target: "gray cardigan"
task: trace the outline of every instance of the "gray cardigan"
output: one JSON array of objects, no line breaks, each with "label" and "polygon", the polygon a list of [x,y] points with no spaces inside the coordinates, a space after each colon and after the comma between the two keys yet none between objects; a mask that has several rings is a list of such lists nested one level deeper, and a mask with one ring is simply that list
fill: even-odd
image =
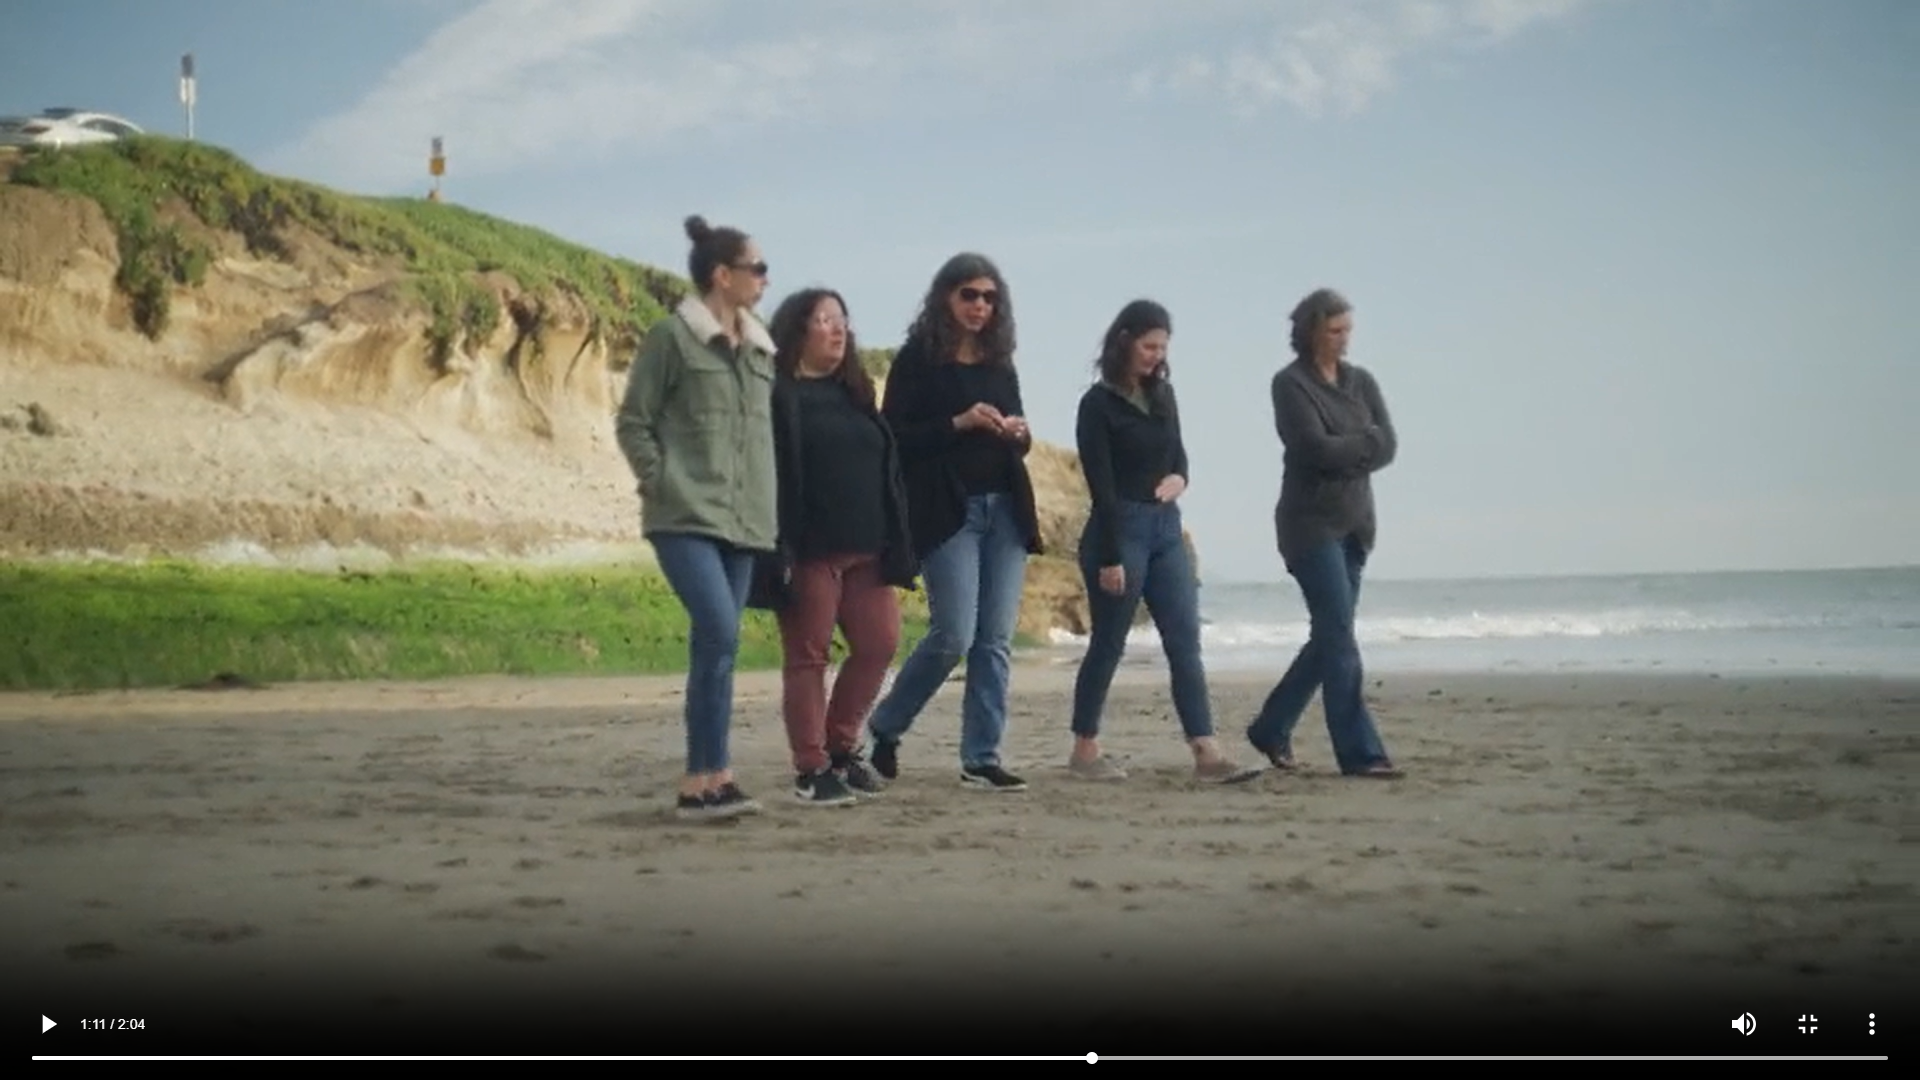
[{"label": "gray cardigan", "polygon": [[1271,392],[1276,428],[1284,448],[1282,486],[1275,512],[1276,538],[1281,556],[1290,564],[1318,545],[1354,536],[1367,552],[1373,548],[1377,531],[1370,474],[1391,464],[1397,453],[1397,436],[1377,383],[1367,370],[1342,361],[1332,385],[1323,380],[1310,361],[1297,359],[1272,377]]}]

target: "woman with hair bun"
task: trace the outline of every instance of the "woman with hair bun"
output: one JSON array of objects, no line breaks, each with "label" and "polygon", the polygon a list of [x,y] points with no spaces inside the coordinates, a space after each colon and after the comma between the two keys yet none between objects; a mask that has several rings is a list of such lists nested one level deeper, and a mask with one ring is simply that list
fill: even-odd
[{"label": "woman with hair bun", "polygon": [[686,219],[690,276],[697,291],[648,332],[632,367],[616,423],[617,440],[639,484],[643,534],[655,549],[662,572],[690,617],[689,660],[685,694],[687,762],[675,813],[687,820],[730,818],[760,809],[733,779],[728,752],[739,631],[757,555],[774,551],[777,537],[774,433],[771,418],[774,343],[752,311],[766,290],[768,269],[754,240],[736,228],[715,228],[697,215]]}]

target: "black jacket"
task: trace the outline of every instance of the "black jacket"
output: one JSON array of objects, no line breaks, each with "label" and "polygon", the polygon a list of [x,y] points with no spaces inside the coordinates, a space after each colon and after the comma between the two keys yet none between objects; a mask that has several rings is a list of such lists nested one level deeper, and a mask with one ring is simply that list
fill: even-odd
[{"label": "black jacket", "polygon": [[[955,534],[966,521],[966,492],[948,452],[958,438],[951,419],[974,403],[962,400],[951,363],[936,362],[919,340],[909,339],[898,351],[887,380],[883,412],[896,436],[907,501],[909,529],[916,557],[922,559]],[[1031,442],[1006,444],[1012,467],[1014,508],[1029,554],[1043,554],[1034,493],[1025,461]],[[1005,371],[1007,401],[1002,410],[1024,416],[1017,374],[1011,367]]]},{"label": "black jacket", "polygon": [[[757,556],[748,607],[775,611],[786,604],[795,556],[795,539],[803,533],[803,441],[800,435],[799,399],[792,374],[777,374],[772,390],[772,417],[775,437],[778,531],[777,551]],[[888,476],[886,507],[887,540],[880,557],[882,578],[894,587],[914,589],[920,568],[908,529],[907,501],[903,486],[899,453],[893,431],[877,410],[868,410],[883,436]]]},{"label": "black jacket", "polygon": [[1081,396],[1076,427],[1076,443],[1091,502],[1084,542],[1096,566],[1119,565],[1121,561],[1121,507],[1127,503],[1156,504],[1155,490],[1164,479],[1174,474],[1191,481],[1175,393],[1170,383],[1157,382],[1146,396],[1146,410],[1135,405],[1118,389],[1099,381]]}]

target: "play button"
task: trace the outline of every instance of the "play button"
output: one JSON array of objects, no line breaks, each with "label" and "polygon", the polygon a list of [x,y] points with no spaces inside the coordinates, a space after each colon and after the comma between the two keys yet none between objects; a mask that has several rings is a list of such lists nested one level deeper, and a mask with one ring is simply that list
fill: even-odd
[{"label": "play button", "polygon": [[43,1014],[42,1020],[43,1024],[42,1030],[43,1034],[57,1024]]}]

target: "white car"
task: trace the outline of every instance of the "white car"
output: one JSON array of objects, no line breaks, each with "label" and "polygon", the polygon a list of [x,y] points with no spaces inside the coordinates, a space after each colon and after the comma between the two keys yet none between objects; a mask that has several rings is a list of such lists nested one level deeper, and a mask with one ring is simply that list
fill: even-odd
[{"label": "white car", "polygon": [[21,146],[64,147],[114,141],[125,137],[144,134],[142,129],[123,118],[105,113],[67,108],[55,108],[33,117],[8,117],[0,120],[0,146]]}]

